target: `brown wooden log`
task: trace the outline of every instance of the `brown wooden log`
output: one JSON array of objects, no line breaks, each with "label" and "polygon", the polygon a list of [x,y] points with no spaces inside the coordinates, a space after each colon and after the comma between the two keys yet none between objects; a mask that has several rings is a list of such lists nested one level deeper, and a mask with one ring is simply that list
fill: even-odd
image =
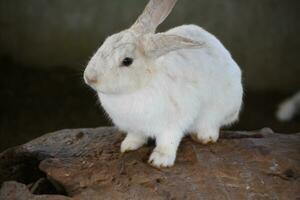
[{"label": "brown wooden log", "polygon": [[119,150],[120,144],[124,136],[116,128],[102,127],[104,128],[89,129],[63,130],[45,135],[26,144],[7,150],[0,154],[0,179],[2,186],[0,193],[0,199],[41,199],[45,200],[84,199],[98,200],[103,199],[131,199],[135,200],[146,199],[190,199],[219,199],[300,199],[300,134],[281,134],[273,133],[271,129],[266,128],[259,131],[245,132],[222,132],[220,140],[215,144],[203,145],[196,143],[189,138],[185,138],[180,145],[175,166],[167,169],[157,169],[150,166],[147,162],[149,156],[154,145],[148,145],[136,151],[121,154]]}]

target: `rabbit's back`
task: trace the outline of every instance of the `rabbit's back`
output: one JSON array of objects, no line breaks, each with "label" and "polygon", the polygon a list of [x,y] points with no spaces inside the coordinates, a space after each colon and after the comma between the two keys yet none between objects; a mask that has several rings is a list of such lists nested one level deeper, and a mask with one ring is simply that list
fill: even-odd
[{"label": "rabbit's back", "polygon": [[173,34],[189,38],[193,40],[198,41],[203,43],[203,48],[208,52],[212,54],[216,54],[224,56],[228,56],[231,57],[230,53],[227,50],[221,42],[212,34],[207,31],[201,27],[197,25],[189,24],[191,25],[182,25],[171,29],[166,32],[168,34]]},{"label": "rabbit's back", "polygon": [[[195,25],[183,25],[167,31],[168,34],[174,34],[190,38],[201,42],[204,46],[194,49],[184,49],[172,52],[158,59],[157,65],[162,66],[162,70],[166,77],[173,77],[178,83],[178,90],[174,92],[183,95],[179,98],[191,98],[190,104],[194,105],[195,109],[199,109],[196,115],[200,116],[209,113],[216,112],[215,120],[224,125],[232,122],[235,119],[224,119],[232,115],[236,118],[238,117],[235,113],[239,112],[242,102],[243,90],[241,80],[241,71],[239,67],[233,59],[230,54],[220,41],[217,38],[200,27]],[[188,92],[190,92],[188,97],[184,96]],[[195,90],[191,90],[190,88],[196,88]]]},{"label": "rabbit's back", "polygon": [[225,81],[232,81],[241,82],[241,71],[239,67],[236,63],[232,58],[230,53],[216,37],[198,26],[194,25],[184,25],[171,29],[165,33],[177,35],[189,38],[200,42],[203,46],[192,49],[183,49],[169,53],[157,60],[157,64],[169,70],[177,70],[179,74],[185,73],[188,75],[194,76],[198,79],[201,78],[201,80],[208,79],[205,81],[217,83],[222,82],[222,78]]}]

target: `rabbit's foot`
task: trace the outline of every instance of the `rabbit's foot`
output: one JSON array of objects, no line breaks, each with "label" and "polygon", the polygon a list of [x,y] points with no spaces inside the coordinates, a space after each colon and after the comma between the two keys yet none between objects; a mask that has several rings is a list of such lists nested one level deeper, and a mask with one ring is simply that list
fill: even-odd
[{"label": "rabbit's foot", "polygon": [[176,151],[171,151],[168,149],[164,148],[156,147],[153,151],[149,159],[149,163],[154,167],[160,168],[163,167],[169,167],[173,166],[176,158]]},{"label": "rabbit's foot", "polygon": [[128,133],[126,137],[121,144],[121,149],[120,147],[121,153],[124,153],[128,151],[132,151],[137,149],[144,145],[147,141],[147,137],[140,134],[136,134]]}]

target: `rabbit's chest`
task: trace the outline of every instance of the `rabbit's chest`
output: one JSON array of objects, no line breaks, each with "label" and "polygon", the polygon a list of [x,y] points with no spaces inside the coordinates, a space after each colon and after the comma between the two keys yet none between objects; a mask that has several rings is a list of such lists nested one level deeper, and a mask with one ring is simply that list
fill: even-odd
[{"label": "rabbit's chest", "polygon": [[127,128],[133,127],[143,129],[144,127],[157,125],[157,120],[163,111],[164,106],[164,102],[162,98],[158,95],[134,94],[135,95],[113,96],[99,95],[100,100],[103,107],[115,124],[120,127]]}]

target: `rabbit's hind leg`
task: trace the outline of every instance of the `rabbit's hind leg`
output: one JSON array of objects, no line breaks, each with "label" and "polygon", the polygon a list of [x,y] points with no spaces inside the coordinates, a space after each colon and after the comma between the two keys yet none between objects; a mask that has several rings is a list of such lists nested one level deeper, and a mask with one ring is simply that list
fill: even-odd
[{"label": "rabbit's hind leg", "polygon": [[202,144],[215,143],[218,139],[219,137],[220,125],[214,121],[213,122],[213,118],[207,117],[197,120],[193,127],[193,128],[190,132],[191,137],[193,140]]}]

